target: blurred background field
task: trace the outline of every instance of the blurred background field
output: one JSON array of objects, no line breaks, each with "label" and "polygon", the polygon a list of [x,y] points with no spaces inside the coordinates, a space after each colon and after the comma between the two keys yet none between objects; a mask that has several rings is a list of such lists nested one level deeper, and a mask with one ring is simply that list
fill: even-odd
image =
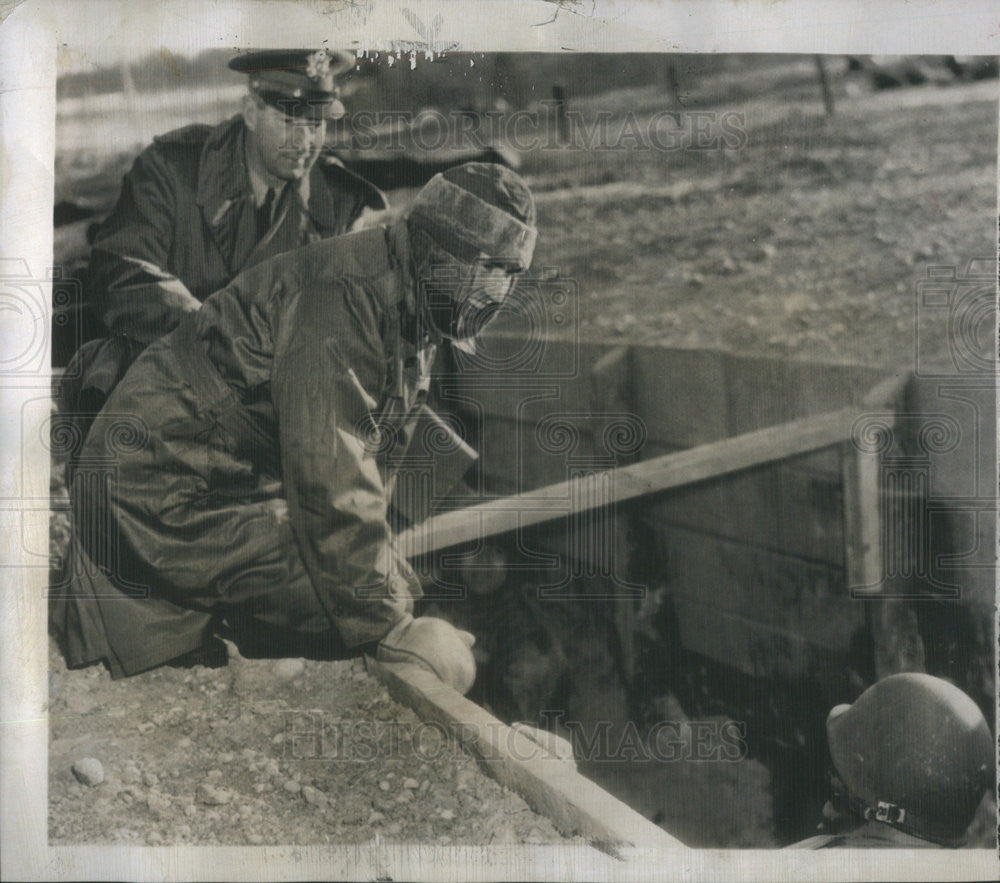
[{"label": "blurred background field", "polygon": [[[348,126],[330,128],[346,162],[371,155],[433,157],[468,142],[496,144],[517,165],[539,195],[541,233],[535,266],[555,269],[579,285],[579,320],[567,333],[759,354],[902,366],[913,360],[915,287],[930,266],[948,265],[965,274],[970,261],[994,256],[997,81],[977,78],[984,66],[965,59],[960,77],[941,59],[824,59],[833,113],[826,113],[815,57],[808,56],[561,55],[557,54],[449,55],[434,61],[364,57],[344,81],[344,100],[350,113],[409,113],[405,137],[384,137],[352,139]],[[219,50],[188,59],[153,55],[141,64],[61,77],[58,88],[56,201],[92,212],[90,220],[57,231],[56,262],[72,276],[86,260],[86,227],[110,207],[133,156],[155,135],[192,122],[215,123],[237,111],[243,78],[224,67],[230,52]],[[569,143],[559,146],[553,91],[561,90],[573,120]],[[464,120],[465,132],[441,132],[442,121]],[[694,147],[696,125],[708,132],[709,147]],[[389,194],[397,205],[405,205],[411,190]],[[896,88],[876,87],[892,73]]]}]

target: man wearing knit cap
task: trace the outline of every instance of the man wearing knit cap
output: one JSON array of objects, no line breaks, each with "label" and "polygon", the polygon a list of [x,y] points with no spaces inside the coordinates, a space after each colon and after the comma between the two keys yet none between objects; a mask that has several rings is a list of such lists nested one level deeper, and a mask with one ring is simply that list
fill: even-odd
[{"label": "man wearing knit cap", "polygon": [[[239,635],[241,624],[298,637],[327,653],[370,647],[382,659],[420,663],[463,692],[475,677],[470,636],[430,617],[412,618],[413,600],[422,594],[415,574],[394,546],[385,515],[395,470],[426,396],[436,345],[446,338],[464,346],[493,316],[532,257],[536,237],[533,196],[518,175],[501,166],[468,163],[436,176],[423,188],[404,220],[313,244],[256,265],[182,319],[174,332],[147,347],[112,394],[83,444],[78,463],[114,462],[115,478],[105,483],[79,480],[74,486],[98,489],[73,498],[74,536],[64,595],[52,612],[72,665],[104,659],[115,676],[132,674],[203,649],[221,619]],[[140,423],[122,444],[121,415],[136,415]]]},{"label": "man wearing knit cap", "polygon": [[145,346],[173,329],[184,315],[198,309],[205,298],[231,281],[240,271],[274,255],[352,230],[366,211],[386,208],[385,198],[375,186],[345,169],[338,159],[323,151],[326,120],[345,115],[335,77],[352,66],[350,55],[322,50],[260,50],[236,56],[228,66],[249,78],[241,113],[218,126],[192,125],[161,135],[140,155],[125,178],[117,204],[95,234],[88,272],[88,302],[109,332],[108,339],[86,343],[67,372],[66,407],[72,411],[96,411],[132,361]]}]

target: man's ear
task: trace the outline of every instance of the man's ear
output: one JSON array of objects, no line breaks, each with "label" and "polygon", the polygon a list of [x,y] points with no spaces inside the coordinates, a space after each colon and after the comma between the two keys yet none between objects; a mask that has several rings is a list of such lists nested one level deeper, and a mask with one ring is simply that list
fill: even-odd
[{"label": "man's ear", "polygon": [[257,99],[254,95],[248,93],[243,95],[241,113],[245,124],[248,130],[254,131],[256,127],[259,111],[260,110]]}]

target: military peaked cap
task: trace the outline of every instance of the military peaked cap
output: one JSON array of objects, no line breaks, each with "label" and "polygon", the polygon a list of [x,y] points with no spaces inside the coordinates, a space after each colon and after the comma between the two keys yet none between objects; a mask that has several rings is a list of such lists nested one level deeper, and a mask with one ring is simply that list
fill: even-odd
[{"label": "military peaked cap", "polygon": [[260,50],[242,53],[228,62],[231,69],[248,75],[250,79],[250,90],[268,105],[280,110],[287,116],[306,118],[315,120],[341,117],[346,112],[339,99],[339,90],[334,81],[336,76],[352,67],[355,59],[348,53],[321,48],[317,50],[294,49]]}]

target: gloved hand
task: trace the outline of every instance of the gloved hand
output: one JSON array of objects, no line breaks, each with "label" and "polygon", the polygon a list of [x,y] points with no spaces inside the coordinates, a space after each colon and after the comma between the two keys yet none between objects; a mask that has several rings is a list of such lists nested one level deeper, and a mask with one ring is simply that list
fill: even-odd
[{"label": "gloved hand", "polygon": [[463,694],[467,693],[475,679],[476,668],[471,648],[476,639],[471,633],[457,629],[445,620],[434,617],[414,617],[406,616],[377,645],[376,659],[381,662],[405,662],[415,664],[437,675],[442,681]]}]

